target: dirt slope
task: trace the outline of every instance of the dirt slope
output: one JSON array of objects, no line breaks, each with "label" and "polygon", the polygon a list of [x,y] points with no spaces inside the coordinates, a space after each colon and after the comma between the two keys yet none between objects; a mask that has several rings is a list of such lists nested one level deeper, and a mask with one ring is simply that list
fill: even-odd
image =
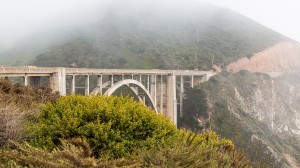
[{"label": "dirt slope", "polygon": [[300,44],[295,42],[281,42],[277,44],[260,52],[256,53],[250,58],[245,57],[237,60],[237,61],[231,63],[227,66],[227,70],[232,72],[236,72],[242,70],[247,70],[253,72],[263,72],[286,71],[300,71]]}]

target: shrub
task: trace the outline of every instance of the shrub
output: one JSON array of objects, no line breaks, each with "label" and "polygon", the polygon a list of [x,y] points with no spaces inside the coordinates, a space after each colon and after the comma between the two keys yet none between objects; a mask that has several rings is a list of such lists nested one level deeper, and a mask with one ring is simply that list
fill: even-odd
[{"label": "shrub", "polygon": [[47,102],[53,102],[59,97],[59,93],[52,93],[51,89],[47,88],[38,88],[34,89],[30,87],[19,84],[14,84],[10,81],[6,80],[0,80],[0,146],[5,145],[9,139],[17,141],[21,140],[26,137],[20,135],[21,130],[22,131],[25,120],[30,119],[38,110],[39,104]]},{"label": "shrub", "polygon": [[0,147],[6,145],[6,144],[9,139],[14,140],[18,140],[22,138],[19,135],[20,131],[23,129],[23,125],[24,121],[25,113],[19,109],[19,107],[12,103],[0,102]]},{"label": "shrub", "polygon": [[66,96],[58,99],[56,103],[49,103],[42,108],[42,111],[36,122],[32,122],[27,125],[27,131],[30,135],[32,144],[39,147],[46,147],[51,150],[60,144],[60,139],[66,139],[78,137],[84,138],[91,146],[95,157],[104,157],[104,156],[117,158],[119,157],[128,156],[134,152],[134,149],[138,149],[144,147],[149,148],[155,144],[163,142],[173,136],[177,134],[177,129],[168,119],[161,115],[158,115],[153,111],[142,104],[135,102],[132,98],[116,97],[108,97],[94,96],[90,97],[82,96]]},{"label": "shrub", "polygon": [[181,139],[179,139],[176,137],[170,140],[167,146],[164,146],[161,144],[147,151],[142,154],[143,162],[143,167],[208,167],[250,167],[249,162],[244,154],[236,151],[232,142],[224,139],[220,141],[216,133],[211,132],[200,134],[189,132],[183,131],[183,135]]},{"label": "shrub", "polygon": [[45,168],[43,167],[52,168],[62,168],[66,167],[71,168],[93,168],[97,167],[106,168],[129,167],[140,167],[140,160],[127,158],[128,159],[123,159],[109,160],[99,161],[91,156],[91,149],[88,143],[82,139],[76,138],[78,139],[61,140],[62,144],[59,148],[55,148],[55,150],[51,151],[44,149],[37,148],[32,146],[27,143],[23,143],[11,142],[8,147],[0,149],[0,167],[34,167]]},{"label": "shrub", "polygon": [[140,150],[138,157],[130,157],[108,160],[106,159],[98,160],[92,156],[92,150],[87,142],[80,138],[65,140],[61,140],[62,144],[51,151],[34,147],[26,143],[19,143],[13,142],[7,147],[0,150],[0,167],[47,167],[51,168],[62,167],[99,167],[106,168],[129,167],[133,168],[142,167],[219,167],[249,167],[249,162],[244,154],[235,151],[232,142],[227,140],[219,140],[218,136],[213,132],[198,134],[187,131],[180,131],[182,134],[181,138],[177,136],[172,137],[167,141],[156,145],[149,150]]},{"label": "shrub", "polygon": [[[214,132],[208,132],[199,134],[184,130],[176,130],[177,133],[172,136],[171,135],[167,141],[157,141],[150,149],[140,148],[138,156],[133,155],[123,158],[115,159],[101,158],[101,161],[97,160],[93,154],[93,150],[87,142],[83,139],[79,138],[64,140],[58,140],[62,143],[51,151],[44,149],[34,147],[26,143],[19,143],[13,142],[8,147],[0,149],[0,166],[9,167],[47,167],[51,168],[60,167],[249,167],[249,162],[245,156],[245,155],[236,151],[232,142],[226,139],[219,139],[218,135]],[[177,136],[181,134],[183,135],[181,137]]]},{"label": "shrub", "polygon": [[25,86],[18,83],[14,84],[10,81],[6,80],[1,80],[0,78],[0,102],[13,103],[17,105],[20,108],[26,109],[30,109],[38,107],[40,104],[50,102],[55,102],[58,97],[59,97],[59,92],[53,93],[51,89],[46,87],[33,88],[29,86]]}]

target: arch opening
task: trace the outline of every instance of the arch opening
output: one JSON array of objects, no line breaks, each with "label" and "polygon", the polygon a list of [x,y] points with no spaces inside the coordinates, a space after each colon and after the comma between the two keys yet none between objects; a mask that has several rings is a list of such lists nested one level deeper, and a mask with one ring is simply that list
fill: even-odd
[{"label": "arch opening", "polygon": [[[156,113],[157,111],[157,110],[153,101],[150,94],[143,84],[138,81],[131,79],[126,79],[121,81],[120,81],[116,83],[107,90],[106,91],[104,94],[109,96],[113,94],[117,89],[123,86],[127,87],[135,96],[136,99],[137,97],[139,101],[143,102],[142,98],[138,95],[141,93],[142,93],[143,97],[144,95],[146,101],[143,103],[148,102],[148,106],[150,106]],[[140,92],[138,91],[142,91]]]}]

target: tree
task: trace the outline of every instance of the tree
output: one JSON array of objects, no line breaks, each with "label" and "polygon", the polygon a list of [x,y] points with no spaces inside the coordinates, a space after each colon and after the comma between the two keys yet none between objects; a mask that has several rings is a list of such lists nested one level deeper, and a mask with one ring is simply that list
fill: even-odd
[{"label": "tree", "polygon": [[185,94],[186,96],[183,102],[183,119],[180,121],[182,126],[186,128],[191,129],[195,131],[200,131],[205,128],[206,121],[209,117],[208,110],[207,100],[205,92],[199,88],[189,88],[185,90]]}]

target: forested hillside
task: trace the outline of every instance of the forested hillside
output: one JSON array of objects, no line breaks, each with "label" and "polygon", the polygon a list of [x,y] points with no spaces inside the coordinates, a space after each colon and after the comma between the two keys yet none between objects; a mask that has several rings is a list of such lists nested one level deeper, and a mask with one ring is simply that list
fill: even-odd
[{"label": "forested hillside", "polygon": [[[213,64],[222,66],[232,61],[246,56],[249,57],[254,53],[258,52],[277,43],[288,39],[250,19],[243,16],[233,11],[219,7],[206,4],[201,4],[180,8],[176,5],[170,6],[150,4],[137,4],[133,5],[125,3],[111,4],[100,16],[93,18],[97,21],[95,23],[82,29],[69,30],[69,33],[62,30],[57,33],[57,38],[55,32],[51,32],[51,36],[47,36],[47,31],[31,38],[27,38],[25,48],[22,43],[11,51],[7,51],[1,54],[2,60],[0,64],[34,64],[40,66],[96,67],[103,68],[135,68],[188,69],[212,69]],[[10,60],[6,60],[7,56]]]}]

